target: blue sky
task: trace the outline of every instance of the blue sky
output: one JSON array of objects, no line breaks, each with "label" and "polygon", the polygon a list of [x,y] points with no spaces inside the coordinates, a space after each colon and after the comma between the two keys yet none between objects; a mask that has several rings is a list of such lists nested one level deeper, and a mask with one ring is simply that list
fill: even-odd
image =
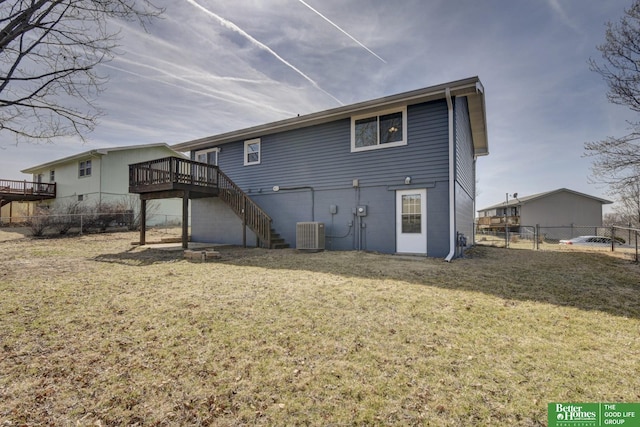
[{"label": "blue sky", "polygon": [[583,0],[412,0],[156,0],[157,4],[166,8],[165,16],[144,30],[133,24],[123,25],[118,56],[98,70],[110,78],[107,89],[96,101],[106,114],[85,145],[74,137],[51,144],[15,144],[9,135],[0,135],[0,178],[26,179],[21,169],[95,148],[164,142],[173,144],[242,128],[477,75],[485,87],[490,156],[478,158],[478,209],[504,200],[505,193],[529,195],[562,187],[610,199],[603,187],[589,183],[590,159],[584,158],[583,142],[627,134],[627,121],[636,118],[623,107],[608,104],[605,85],[600,76],[588,70],[587,60],[601,58],[595,46],[603,42],[606,21],[618,21],[632,0],[587,1]]}]

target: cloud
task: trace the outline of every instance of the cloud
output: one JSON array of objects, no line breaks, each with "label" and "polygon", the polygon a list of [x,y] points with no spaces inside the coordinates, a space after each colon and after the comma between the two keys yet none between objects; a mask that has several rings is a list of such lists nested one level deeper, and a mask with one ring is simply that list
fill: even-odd
[{"label": "cloud", "polygon": [[199,4],[194,0],[185,0],[189,3],[211,17],[215,18],[223,26],[239,34],[261,49],[269,53],[278,60],[301,76],[311,84],[311,85],[325,94],[341,105],[344,103],[328,92],[323,89],[312,79],[300,70],[279,55],[269,47],[256,39],[232,22],[212,12]]},{"label": "cloud", "polygon": [[381,61],[386,64],[387,62],[377,54],[370,49],[354,37],[321,13],[315,9],[303,0],[297,0],[302,4],[311,10],[326,21],[363,48],[374,56]]},{"label": "cloud", "polygon": [[578,34],[583,34],[582,28],[579,28],[577,24],[573,22],[564,10],[562,6],[558,0],[547,0],[549,5],[557,17],[566,25]]}]

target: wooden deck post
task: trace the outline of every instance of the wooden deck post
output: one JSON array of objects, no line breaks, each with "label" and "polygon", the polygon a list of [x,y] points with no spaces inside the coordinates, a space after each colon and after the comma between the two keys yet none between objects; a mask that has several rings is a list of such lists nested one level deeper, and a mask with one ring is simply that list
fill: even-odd
[{"label": "wooden deck post", "polygon": [[182,212],[182,249],[188,249],[188,222],[189,214],[188,216],[189,202],[189,191],[184,191],[183,195]]},{"label": "wooden deck post", "polygon": [[140,245],[145,245],[146,241],[146,200],[141,198],[140,213]]}]

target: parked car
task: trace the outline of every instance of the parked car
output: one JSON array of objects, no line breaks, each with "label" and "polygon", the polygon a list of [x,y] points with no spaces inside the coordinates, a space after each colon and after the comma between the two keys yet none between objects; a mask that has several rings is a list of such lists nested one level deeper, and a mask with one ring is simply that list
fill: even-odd
[{"label": "parked car", "polygon": [[[611,246],[612,239],[608,237],[598,236],[580,236],[571,239],[565,240],[560,240],[559,243],[561,245],[566,245],[589,246]],[[619,240],[614,242],[618,245],[620,244]]]}]

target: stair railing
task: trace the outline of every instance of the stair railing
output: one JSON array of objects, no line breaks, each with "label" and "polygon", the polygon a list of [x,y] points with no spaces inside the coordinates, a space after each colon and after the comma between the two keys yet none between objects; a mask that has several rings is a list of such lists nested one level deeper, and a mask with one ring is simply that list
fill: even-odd
[{"label": "stair railing", "polygon": [[251,229],[263,243],[264,247],[271,248],[271,227],[272,219],[225,174],[217,168],[218,179],[217,180],[219,191],[219,196],[243,221],[243,223]]}]

